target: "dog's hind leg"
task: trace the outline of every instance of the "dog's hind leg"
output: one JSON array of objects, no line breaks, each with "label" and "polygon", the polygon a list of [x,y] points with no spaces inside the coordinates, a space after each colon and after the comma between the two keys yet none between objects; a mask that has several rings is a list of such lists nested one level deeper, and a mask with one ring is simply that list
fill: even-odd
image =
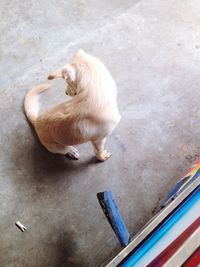
[{"label": "dog's hind leg", "polygon": [[75,159],[75,160],[79,159],[79,155],[78,151],[75,147],[71,146],[65,146],[61,144],[53,143],[49,144],[48,142],[48,144],[44,144],[44,145],[48,151],[50,151],[52,153],[60,154],[68,156],[71,159]]},{"label": "dog's hind leg", "polygon": [[93,140],[92,142],[94,149],[95,154],[98,160],[103,161],[107,160],[111,155],[111,153],[107,152],[109,151],[104,150],[104,146],[106,141],[106,138],[102,138],[104,139]]},{"label": "dog's hind leg", "polygon": [[69,151],[65,154],[68,158],[72,159],[77,160],[79,159],[79,153],[77,149],[75,147],[71,146],[67,146],[67,151]]}]

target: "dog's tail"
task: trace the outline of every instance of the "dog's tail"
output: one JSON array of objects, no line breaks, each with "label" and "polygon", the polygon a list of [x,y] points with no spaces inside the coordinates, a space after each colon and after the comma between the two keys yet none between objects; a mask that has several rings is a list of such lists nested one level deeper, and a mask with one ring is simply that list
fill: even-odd
[{"label": "dog's tail", "polygon": [[36,120],[38,116],[39,110],[39,94],[44,91],[48,89],[50,86],[50,84],[41,84],[37,86],[36,86],[29,91],[25,97],[24,104],[24,109],[27,117],[34,127],[34,125]]}]

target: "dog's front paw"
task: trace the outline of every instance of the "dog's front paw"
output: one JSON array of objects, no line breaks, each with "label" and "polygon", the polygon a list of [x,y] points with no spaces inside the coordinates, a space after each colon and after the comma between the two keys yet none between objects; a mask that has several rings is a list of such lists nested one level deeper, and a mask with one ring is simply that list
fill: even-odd
[{"label": "dog's front paw", "polygon": [[97,159],[100,161],[105,161],[109,158],[111,157],[111,153],[109,153],[109,152],[105,150],[100,153],[101,154],[96,155]]},{"label": "dog's front paw", "polygon": [[77,160],[79,159],[79,155],[78,151],[75,147],[71,146],[69,150],[69,152],[67,152],[66,156],[68,159]]}]

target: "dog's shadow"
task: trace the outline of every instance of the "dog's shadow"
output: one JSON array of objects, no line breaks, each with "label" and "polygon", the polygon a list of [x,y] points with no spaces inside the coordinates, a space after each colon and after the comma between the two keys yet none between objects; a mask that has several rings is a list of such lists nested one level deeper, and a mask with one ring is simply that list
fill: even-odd
[{"label": "dog's shadow", "polygon": [[[71,160],[66,157],[62,155],[50,153],[46,148],[42,146],[31,124],[27,121],[29,124],[29,128],[28,132],[23,133],[23,138],[17,137],[18,141],[15,139],[13,139],[13,148],[11,160],[11,165],[13,169],[17,169],[22,171],[26,175],[30,178],[35,180],[35,182],[46,181],[52,180],[56,182],[68,179],[69,183],[73,179],[79,174],[87,170],[89,166],[98,164],[99,162],[92,154],[92,147],[91,149],[91,153],[87,155],[84,150],[81,148],[83,156],[78,160]],[[19,134],[19,137],[21,132],[20,127],[14,131]]]}]

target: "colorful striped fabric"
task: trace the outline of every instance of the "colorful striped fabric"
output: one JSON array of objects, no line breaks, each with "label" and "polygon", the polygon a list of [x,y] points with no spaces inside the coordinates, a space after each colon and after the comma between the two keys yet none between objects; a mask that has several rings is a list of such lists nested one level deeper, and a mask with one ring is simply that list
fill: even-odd
[{"label": "colorful striped fabric", "polygon": [[187,186],[193,181],[200,176],[200,156],[192,165],[183,175],[176,185],[172,188],[162,206],[163,207],[164,207],[170,203],[175,197],[183,191],[186,186]]},{"label": "colorful striped fabric", "polygon": [[194,221],[184,232],[180,235],[166,248],[150,263],[146,266],[149,267],[160,267],[164,265],[175,253],[184,243],[184,242],[188,240],[193,233],[198,229],[200,228],[200,217]]}]

